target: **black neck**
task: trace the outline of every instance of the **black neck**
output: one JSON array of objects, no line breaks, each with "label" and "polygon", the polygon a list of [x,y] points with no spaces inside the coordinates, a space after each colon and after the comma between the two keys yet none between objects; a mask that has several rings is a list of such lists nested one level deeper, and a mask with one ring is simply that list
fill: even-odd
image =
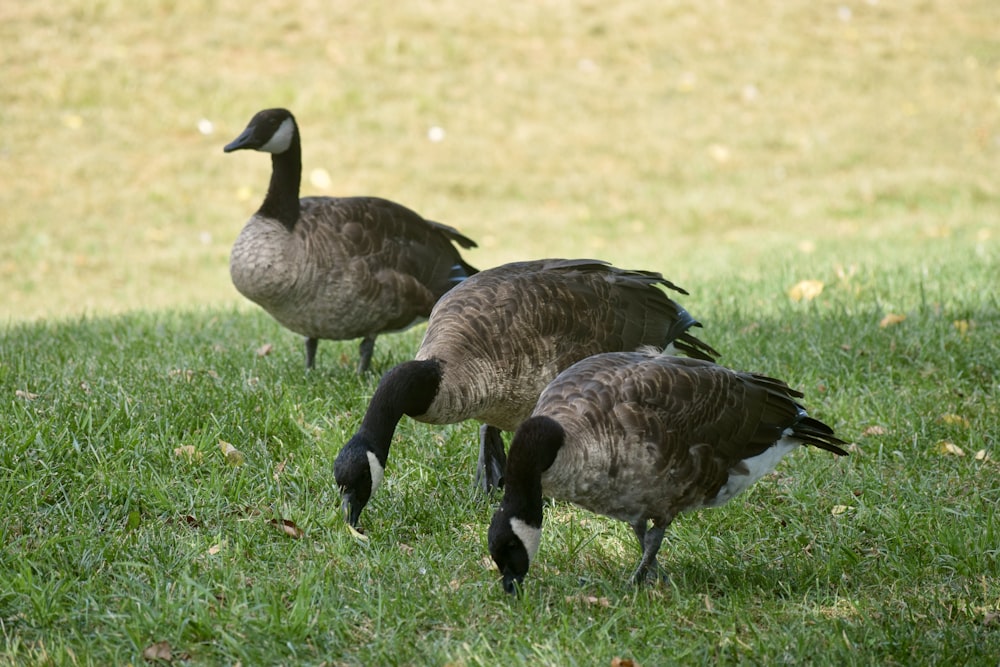
[{"label": "black neck", "polygon": [[531,417],[518,428],[510,447],[505,475],[505,490],[503,503],[511,516],[515,516],[531,525],[540,527],[542,522],[542,474],[553,464],[560,449],[565,441],[565,432],[555,420],[547,417]]},{"label": "black neck", "polygon": [[298,220],[300,207],[299,194],[302,167],[300,139],[296,130],[288,150],[278,154],[272,154],[272,173],[267,193],[258,213],[263,216],[279,220],[291,231]]},{"label": "black neck", "polygon": [[383,376],[370,402],[359,431],[367,436],[372,450],[384,465],[393,434],[398,423],[404,414],[410,416],[418,416],[424,414],[437,394],[441,379],[441,365],[436,359],[405,362],[393,368]]}]

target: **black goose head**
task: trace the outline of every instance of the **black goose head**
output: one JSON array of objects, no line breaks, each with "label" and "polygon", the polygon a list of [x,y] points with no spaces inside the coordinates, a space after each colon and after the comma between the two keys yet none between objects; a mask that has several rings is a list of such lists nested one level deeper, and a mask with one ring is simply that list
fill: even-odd
[{"label": "black goose head", "polygon": [[336,482],[342,494],[345,517],[352,526],[357,528],[360,514],[381,483],[388,457],[392,436],[402,415],[419,416],[426,412],[437,393],[442,376],[441,363],[435,359],[405,362],[393,368],[383,376],[370,402],[358,432],[346,443],[337,456],[334,467]]},{"label": "black goose head", "polygon": [[492,519],[488,534],[488,544],[491,555],[502,575],[504,591],[514,594],[520,586],[539,547],[543,517],[542,474],[552,466],[567,437],[560,423],[546,416],[535,416],[526,420],[518,427],[511,444],[506,466],[504,499]]},{"label": "black goose head", "polygon": [[261,110],[252,119],[240,135],[224,147],[224,152],[228,153],[238,150],[254,150],[276,154],[284,153],[291,147],[298,133],[297,125],[293,116],[287,109],[279,108]]},{"label": "black goose head", "polygon": [[342,494],[342,506],[345,518],[352,527],[358,528],[360,514],[381,482],[384,474],[385,459],[380,460],[372,449],[370,441],[364,433],[358,432],[347,442],[336,458],[334,468],[336,482]]},{"label": "black goose head", "polygon": [[523,583],[533,557],[537,550],[541,532],[540,526],[532,526],[510,514],[507,508],[502,505],[493,516],[488,533],[488,542],[490,553],[502,576],[503,590],[511,595],[517,593]]}]

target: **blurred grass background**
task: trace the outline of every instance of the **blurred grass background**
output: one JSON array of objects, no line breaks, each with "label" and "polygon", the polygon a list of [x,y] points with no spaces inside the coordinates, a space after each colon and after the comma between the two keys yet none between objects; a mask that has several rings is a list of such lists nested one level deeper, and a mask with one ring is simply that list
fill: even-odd
[{"label": "blurred grass background", "polygon": [[942,247],[989,262],[997,257],[1000,210],[1000,4],[990,0],[667,2],[549,1],[493,4],[449,0],[397,3],[375,1],[303,2],[43,0],[0,5],[0,53],[4,83],[0,88],[0,322],[208,304],[243,303],[228,279],[229,246],[265,192],[270,166],[264,155],[224,155],[221,149],[261,107],[286,106],[296,114],[303,132],[304,194],[383,195],[460,229],[481,243],[468,259],[481,268],[534,255],[598,256],[622,265],[659,270],[694,293],[704,284],[752,278],[778,264],[806,278],[888,262],[917,267]]}]

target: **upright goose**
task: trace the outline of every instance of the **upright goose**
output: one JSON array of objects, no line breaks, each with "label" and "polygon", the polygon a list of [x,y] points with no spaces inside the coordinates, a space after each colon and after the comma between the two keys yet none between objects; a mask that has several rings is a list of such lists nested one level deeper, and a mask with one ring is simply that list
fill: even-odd
[{"label": "upright goose", "polygon": [[424,423],[449,424],[475,418],[482,422],[477,480],[486,491],[501,484],[506,459],[500,430],[512,431],[529,415],[542,389],[562,370],[578,360],[599,352],[635,349],[644,345],[668,346],[692,356],[711,359],[719,353],[687,332],[692,326],[700,326],[689,313],[667,296],[660,286],[687,294],[655,272],[624,270],[596,260],[549,259],[512,263],[479,272],[446,294],[435,306],[415,360],[400,364],[382,376],[358,431],[345,445],[335,461],[335,478],[343,494],[345,513],[352,526],[357,526],[360,514],[381,482],[394,429],[404,414]]},{"label": "upright goose", "polygon": [[631,580],[641,583],[658,569],[656,558],[667,526],[681,512],[722,505],[772,470],[783,456],[802,445],[811,445],[839,455],[846,455],[829,426],[809,416],[795,400],[803,395],[778,380],[759,375],[733,371],[710,362],[666,356],[651,350],[593,355],[563,371],[542,393],[531,417],[518,428],[509,451],[504,496],[487,533],[490,552],[502,576],[505,591],[515,592],[539,549],[544,496],[570,501],[590,510],[630,523],[643,554]]},{"label": "upright goose", "polygon": [[239,292],[262,307],[285,327],[306,337],[306,368],[314,367],[318,339],[343,340],[361,338],[358,372],[368,370],[377,334],[404,329],[428,316],[435,302],[452,287],[477,271],[461,257],[454,244],[468,249],[477,245],[452,227],[426,220],[410,209],[377,197],[299,197],[302,164],[299,128],[291,112],[282,108],[259,111],[240,135],[223,148],[225,152],[248,149],[271,153],[272,173],[268,191],[258,211],[248,221],[233,246],[230,261],[231,278]]}]

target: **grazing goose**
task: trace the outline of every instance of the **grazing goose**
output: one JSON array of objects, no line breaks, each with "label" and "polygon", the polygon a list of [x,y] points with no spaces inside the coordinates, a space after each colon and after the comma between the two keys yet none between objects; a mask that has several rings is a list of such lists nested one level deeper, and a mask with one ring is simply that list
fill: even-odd
[{"label": "grazing goose", "polygon": [[772,470],[783,456],[801,445],[811,445],[839,455],[847,455],[828,426],[808,416],[796,399],[803,395],[780,381],[759,375],[733,371],[710,362],[666,356],[649,349],[632,352],[598,354],[567,368],[543,391],[531,417],[519,427],[510,446],[504,496],[488,530],[489,552],[502,574],[504,590],[512,593],[520,585],[537,551],[541,537],[543,496],[570,501],[587,509],[630,523],[643,554],[631,581],[639,583],[658,570],[656,558],[666,528],[679,512],[722,505]]},{"label": "grazing goose", "polygon": [[660,285],[687,294],[654,272],[623,270],[597,260],[546,259],[507,264],[477,273],[446,294],[435,306],[415,360],[402,363],[384,374],[371,400],[358,432],[346,443],[335,461],[335,478],[343,494],[345,513],[351,525],[356,527],[362,510],[382,480],[393,432],[404,414],[424,423],[448,424],[474,418],[482,422],[477,480],[484,491],[501,485],[506,456],[500,430],[513,431],[530,413],[541,391],[560,371],[583,358],[602,351],[633,350],[643,345],[670,346],[691,356],[710,359],[719,353],[687,332],[699,323],[660,289]]},{"label": "grazing goose", "polygon": [[368,370],[377,334],[404,329],[428,316],[439,297],[477,270],[465,262],[453,244],[469,249],[477,244],[449,226],[426,220],[411,210],[393,202],[373,197],[299,197],[301,174],[301,142],[296,120],[288,110],[278,108],[259,111],[240,135],[223,148],[225,152],[248,149],[271,153],[272,173],[268,191],[258,211],[248,221],[233,246],[230,262],[231,279],[240,293],[263,308],[285,327],[306,337],[306,368],[314,368],[318,339],[343,340],[361,338],[358,373]]}]

